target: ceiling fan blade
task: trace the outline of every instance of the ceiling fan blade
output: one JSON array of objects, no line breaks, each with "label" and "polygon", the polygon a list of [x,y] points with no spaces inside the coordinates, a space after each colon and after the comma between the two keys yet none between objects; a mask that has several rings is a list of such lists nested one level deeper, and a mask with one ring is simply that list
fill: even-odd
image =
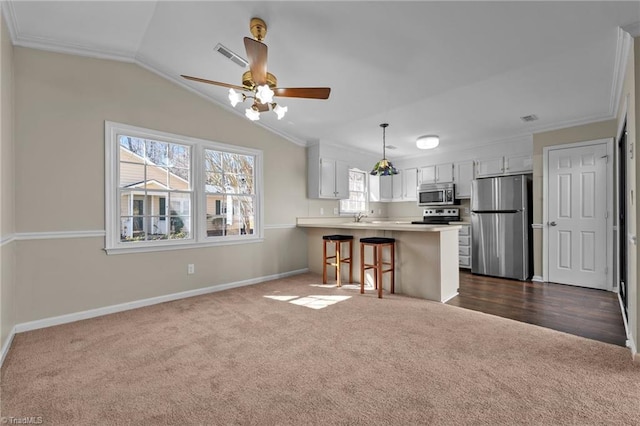
[{"label": "ceiling fan blade", "polygon": [[320,88],[318,87],[311,88],[273,88],[274,96],[287,97],[305,98],[318,99],[328,99],[330,94],[331,89],[327,87]]},{"label": "ceiling fan blade", "polygon": [[194,81],[204,83],[216,85],[231,88],[238,90],[244,91],[248,90],[245,87],[226,83],[209,80],[185,75],[181,75],[183,78]]},{"label": "ceiling fan blade", "polygon": [[267,52],[268,50],[266,45],[260,42],[247,37],[245,37],[244,42],[250,66],[252,78],[257,86],[266,84],[267,79]]}]

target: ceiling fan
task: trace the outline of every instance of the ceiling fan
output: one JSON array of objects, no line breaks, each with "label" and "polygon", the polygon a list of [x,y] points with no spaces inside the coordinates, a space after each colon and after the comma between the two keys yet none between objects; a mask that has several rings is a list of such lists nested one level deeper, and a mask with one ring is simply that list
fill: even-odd
[{"label": "ceiling fan", "polygon": [[245,115],[252,121],[258,120],[261,112],[269,111],[270,107],[277,115],[278,119],[282,118],[287,111],[288,107],[279,105],[273,101],[273,97],[286,97],[316,99],[328,99],[331,88],[325,87],[288,88],[277,87],[277,78],[267,71],[267,46],[261,41],[266,37],[267,27],[264,21],[259,18],[252,18],[250,22],[250,31],[254,38],[244,37],[244,43],[247,54],[250,70],[243,73],[241,86],[184,75],[180,76],[186,79],[198,82],[216,85],[229,88],[229,99],[234,108],[238,103],[253,98],[253,105],[245,110]]}]

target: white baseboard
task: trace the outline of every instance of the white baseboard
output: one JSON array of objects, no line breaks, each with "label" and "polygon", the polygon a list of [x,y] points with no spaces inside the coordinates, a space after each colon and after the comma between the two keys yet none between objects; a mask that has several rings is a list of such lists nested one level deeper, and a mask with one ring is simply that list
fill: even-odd
[{"label": "white baseboard", "polygon": [[459,295],[459,294],[457,291],[456,293],[447,298],[440,303],[446,303],[450,300]]},{"label": "white baseboard", "polygon": [[628,321],[624,313],[624,306],[619,292],[617,294],[624,326],[625,330],[626,338],[625,346],[629,348],[631,352],[632,358],[635,362],[640,362],[640,358],[638,355],[637,348],[629,329]]},{"label": "white baseboard", "polygon": [[14,328],[15,333],[24,332],[68,323],[138,308],[181,299],[225,290],[234,288],[256,284],[267,281],[283,278],[308,272],[308,268],[297,270],[239,281],[192,290],[160,296],[114,305],[84,311],[17,324]]},{"label": "white baseboard", "polygon": [[535,275],[532,277],[532,281],[535,282],[545,282],[542,276],[536,275]]},{"label": "white baseboard", "polygon": [[6,340],[3,342],[0,354],[0,368],[3,364],[3,363],[11,345],[16,332],[16,328],[14,327],[13,327]]}]

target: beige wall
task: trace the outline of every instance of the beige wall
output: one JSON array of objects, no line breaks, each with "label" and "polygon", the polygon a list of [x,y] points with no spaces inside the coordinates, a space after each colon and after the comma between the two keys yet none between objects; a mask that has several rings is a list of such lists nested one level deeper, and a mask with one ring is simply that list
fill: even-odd
[{"label": "beige wall", "polygon": [[[307,216],[305,148],[295,145],[232,113],[136,65],[47,52],[18,47],[14,49],[15,85],[16,185],[17,233],[104,230],[104,121],[109,120],[162,131],[264,150],[265,242],[207,248],[108,256],[103,252],[104,238],[86,238],[18,240],[16,249],[17,319],[19,323],[193,289],[262,277],[307,268],[306,233],[294,227],[296,216]],[[195,275],[186,275],[187,263],[195,264]]]},{"label": "beige wall", "polygon": [[4,346],[16,322],[14,307],[15,296],[14,289],[15,242],[1,243],[9,240],[14,233],[14,149],[13,126],[13,49],[4,19],[0,12],[0,347]]},{"label": "beige wall", "polygon": [[[539,133],[533,135],[533,224],[541,224],[543,217],[543,148],[545,147],[614,137],[616,132],[616,120],[609,120],[551,131]],[[533,235],[534,241],[534,276],[542,277],[543,270],[542,261],[543,252],[542,229],[534,229]]]}]

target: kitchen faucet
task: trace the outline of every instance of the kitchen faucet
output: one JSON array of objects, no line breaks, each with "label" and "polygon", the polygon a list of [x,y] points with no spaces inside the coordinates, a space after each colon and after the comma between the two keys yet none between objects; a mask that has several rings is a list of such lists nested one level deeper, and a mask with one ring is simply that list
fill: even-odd
[{"label": "kitchen faucet", "polygon": [[361,222],[362,218],[367,217],[367,215],[366,214],[362,212],[359,212],[355,214],[354,217],[355,222]]}]

